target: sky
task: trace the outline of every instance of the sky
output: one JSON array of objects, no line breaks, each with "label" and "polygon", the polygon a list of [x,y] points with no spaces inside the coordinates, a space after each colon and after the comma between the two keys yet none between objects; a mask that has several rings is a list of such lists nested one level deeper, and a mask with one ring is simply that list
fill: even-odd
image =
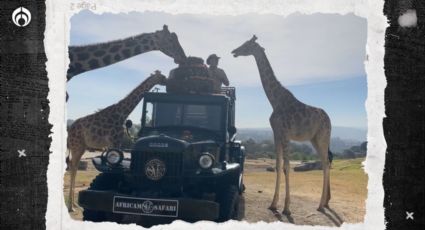
[{"label": "sky", "polygon": [[[259,128],[270,127],[269,119],[272,109],[264,93],[255,60],[252,56],[235,58],[229,53],[256,34],[257,42],[264,48],[275,74],[279,81],[304,103],[324,109],[330,117],[332,125],[366,129],[367,121],[365,102],[367,95],[367,82],[364,64],[366,54],[367,20],[350,14],[346,15],[328,14],[315,14],[311,15],[293,14],[288,16],[249,14],[238,16],[217,16],[184,14],[174,15],[156,12],[120,14],[94,14],[88,11],[84,11],[71,17],[70,45],[81,45],[104,42],[159,30],[166,24],[171,32],[175,32],[187,56],[202,57],[205,61],[209,54],[214,53],[221,57],[219,65],[226,73],[232,86],[236,87],[237,94],[236,111],[237,128]],[[177,66],[172,59],[159,51],[155,51],[139,55],[115,64],[78,75],[68,82],[67,89],[70,97],[67,105],[68,119],[75,119],[95,112],[119,101],[157,69],[166,75]],[[142,102],[129,117],[137,124],[140,119]]]}]

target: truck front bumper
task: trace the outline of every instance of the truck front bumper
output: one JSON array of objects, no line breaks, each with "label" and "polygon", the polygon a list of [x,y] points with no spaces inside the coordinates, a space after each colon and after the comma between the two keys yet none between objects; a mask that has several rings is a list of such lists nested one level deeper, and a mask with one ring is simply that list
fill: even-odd
[{"label": "truck front bumper", "polygon": [[122,214],[146,216],[150,218],[157,218],[155,217],[188,220],[209,220],[213,221],[218,219],[219,215],[219,204],[215,202],[207,200],[202,200],[187,198],[167,198],[163,199],[159,198],[150,198],[120,194],[113,191],[84,190],[79,192],[79,197],[78,201],[81,207],[91,210]]}]

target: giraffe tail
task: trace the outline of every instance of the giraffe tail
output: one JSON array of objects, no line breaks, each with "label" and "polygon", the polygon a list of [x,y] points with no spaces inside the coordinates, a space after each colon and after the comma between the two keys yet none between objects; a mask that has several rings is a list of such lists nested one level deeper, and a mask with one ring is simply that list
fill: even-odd
[{"label": "giraffe tail", "polygon": [[66,158],[66,171],[70,170],[69,169],[70,159],[70,154],[71,156],[70,151],[68,148],[68,154]]},{"label": "giraffe tail", "polygon": [[329,148],[328,150],[328,158],[330,165],[332,163],[333,159],[333,154],[330,150]]},{"label": "giraffe tail", "polygon": [[66,164],[66,169],[64,170],[68,171],[69,169],[69,163],[70,159],[69,155],[65,157],[67,158],[65,160]]}]

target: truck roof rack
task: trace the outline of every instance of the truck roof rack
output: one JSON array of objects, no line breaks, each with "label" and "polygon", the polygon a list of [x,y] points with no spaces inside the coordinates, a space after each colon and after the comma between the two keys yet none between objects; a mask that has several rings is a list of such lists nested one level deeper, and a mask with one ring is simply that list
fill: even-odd
[{"label": "truck roof rack", "polygon": [[226,95],[232,99],[232,100],[236,100],[236,98],[235,87],[221,87],[220,94],[222,94]]}]

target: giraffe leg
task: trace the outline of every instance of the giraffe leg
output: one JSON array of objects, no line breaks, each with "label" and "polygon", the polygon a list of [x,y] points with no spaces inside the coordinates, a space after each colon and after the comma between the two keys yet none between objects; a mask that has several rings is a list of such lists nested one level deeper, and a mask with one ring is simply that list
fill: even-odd
[{"label": "giraffe leg", "polygon": [[330,180],[330,163],[328,167],[329,169],[329,175],[327,179],[327,198],[325,203],[325,207],[329,208],[329,202],[331,198]]},{"label": "giraffe leg", "polygon": [[272,114],[270,118],[270,123],[273,130],[274,138],[274,142],[276,154],[276,179],[275,190],[272,202],[269,208],[271,210],[277,210],[277,204],[279,200],[282,171],[282,158],[283,154],[282,143],[282,138],[279,121],[275,118],[273,114]]},{"label": "giraffe leg", "polygon": [[329,172],[329,167],[324,166],[323,169],[323,187],[321,200],[318,209],[319,211],[323,211],[323,208],[328,206],[329,188],[331,187],[328,185],[329,177],[330,177]]},{"label": "giraffe leg", "polygon": [[321,198],[319,206],[317,210],[320,211],[324,211],[324,207],[328,206],[328,202],[330,198],[330,171],[328,154],[329,140],[329,135],[323,135],[321,136],[317,136],[311,141],[321,159],[323,172],[323,185]]},{"label": "giraffe leg", "polygon": [[276,150],[276,179],[275,190],[272,202],[269,208],[271,210],[277,210],[277,204],[279,200],[280,189],[282,170],[282,150],[281,146],[280,141],[275,144]]},{"label": "giraffe leg", "polygon": [[71,157],[70,164],[70,178],[69,197],[68,211],[73,213],[75,204],[74,201],[74,197],[75,181],[78,168],[78,165],[81,158],[84,153],[85,149],[81,147],[79,148],[74,149],[76,150],[70,150]]},{"label": "giraffe leg", "polygon": [[289,143],[287,140],[283,149],[283,158],[284,164],[285,184],[285,198],[284,209],[282,213],[285,215],[291,215],[290,208],[289,210],[290,202],[290,191],[289,178],[290,166],[289,155],[289,151],[288,146],[289,148]]}]

